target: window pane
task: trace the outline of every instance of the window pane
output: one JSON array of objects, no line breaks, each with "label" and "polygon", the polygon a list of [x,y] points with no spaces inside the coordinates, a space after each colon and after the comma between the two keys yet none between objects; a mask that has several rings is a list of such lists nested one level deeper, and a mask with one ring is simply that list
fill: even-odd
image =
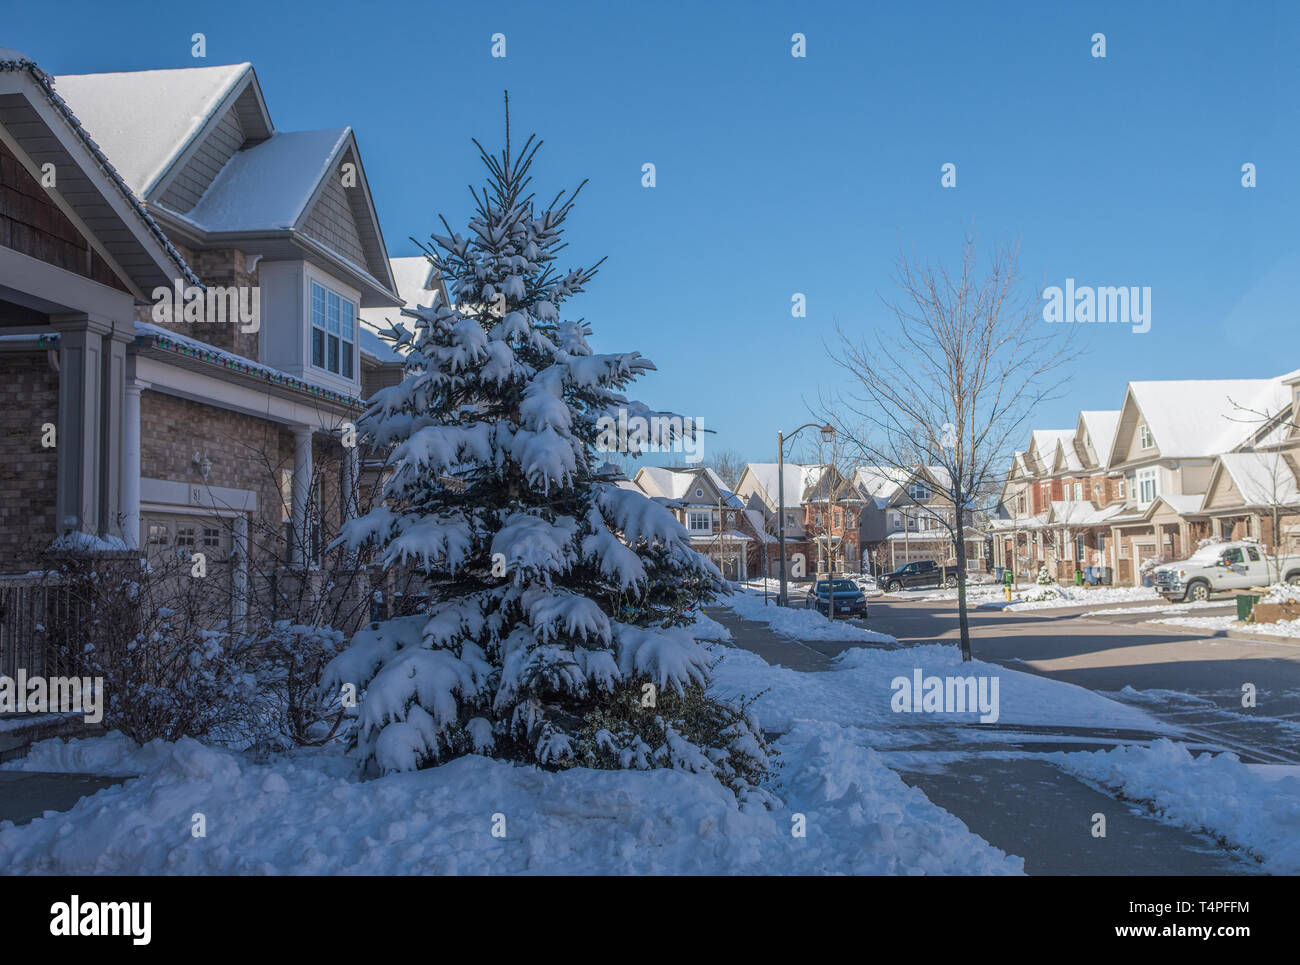
[{"label": "window pane", "polygon": [[350,342],[353,338],[354,304],[346,300],[341,300],[341,307],[340,321],[341,327],[341,335]]},{"label": "window pane", "polygon": [[337,334],[339,331],[339,296],[335,293],[331,291],[327,293],[327,328],[330,333]]},{"label": "window pane", "polygon": [[324,348],[325,334],[319,329],[313,328],[312,335],[312,364],[318,367],[324,367]]},{"label": "window pane", "polygon": [[332,372],[339,372],[339,340],[334,335],[328,336],[328,359],[325,367]]},{"label": "window pane", "polygon": [[342,342],[342,361],[341,374],[349,378],[354,377],[353,360],[353,345],[349,342]]},{"label": "window pane", "polygon": [[325,290],[319,285],[312,283],[312,325],[323,328],[325,324]]}]

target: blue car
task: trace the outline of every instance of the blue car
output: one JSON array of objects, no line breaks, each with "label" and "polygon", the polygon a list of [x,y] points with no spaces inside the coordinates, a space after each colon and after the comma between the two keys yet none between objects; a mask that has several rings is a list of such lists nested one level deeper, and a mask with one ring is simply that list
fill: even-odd
[{"label": "blue car", "polygon": [[835,616],[867,616],[867,602],[862,590],[855,582],[849,579],[817,580],[807,592],[804,603],[807,608],[814,608],[829,616],[831,612],[831,600],[833,595]]}]

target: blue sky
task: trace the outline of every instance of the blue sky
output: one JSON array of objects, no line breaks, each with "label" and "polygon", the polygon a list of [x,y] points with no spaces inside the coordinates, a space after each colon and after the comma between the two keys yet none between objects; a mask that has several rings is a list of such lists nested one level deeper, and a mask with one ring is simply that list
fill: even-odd
[{"label": "blue sky", "polygon": [[[469,214],[468,184],[482,181],[470,136],[496,147],[502,138],[501,91],[510,88],[515,132],[537,131],[546,142],[535,169],[539,195],[591,179],[570,225],[570,254],[581,263],[610,256],[590,291],[571,307],[593,324],[596,350],[638,349],[660,366],[635,393],[649,403],[703,419],[717,445],[750,460],[773,460],[776,431],[806,422],[820,393],[833,391],[843,376],[826,355],[836,322],[856,334],[895,324],[882,304],[900,248],[951,264],[970,226],[984,241],[1018,241],[1026,285],[1138,285],[1152,288],[1152,330],[1139,336],[1122,326],[1092,326],[1080,331],[1086,351],[1058,400],[1041,407],[1036,427],[1070,427],[1079,408],[1117,408],[1130,379],[1267,377],[1297,367],[1300,266],[1297,199],[1300,5],[1283,3],[937,4],[506,2],[480,6],[461,3],[94,3],[65,0],[56,6],[5,2],[1,45],[19,48],[53,74],[253,62],[279,129],[355,127],[391,255],[417,253],[408,236],[427,237],[442,212],[455,225]],[[207,36],[207,60],[191,58],[189,37],[198,30]],[[1090,57],[1092,33],[1107,35],[1107,59]],[[1241,187],[1241,164],[1257,165],[1258,188]],[[939,186],[944,162],[957,164],[957,188]],[[507,58],[491,58],[491,34],[506,34]],[[794,292],[807,295],[807,318],[790,317]],[[789,54],[795,31],[807,36],[807,58]],[[657,187],[641,187],[641,165],[656,164]]]}]

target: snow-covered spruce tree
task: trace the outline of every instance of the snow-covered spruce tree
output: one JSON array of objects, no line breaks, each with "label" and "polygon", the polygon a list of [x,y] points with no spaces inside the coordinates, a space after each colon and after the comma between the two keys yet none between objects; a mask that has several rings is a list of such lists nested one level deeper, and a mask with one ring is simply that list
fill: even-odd
[{"label": "snow-covered spruce tree", "polygon": [[454,304],[402,312],[415,321],[394,326],[392,336],[409,349],[405,380],[374,395],[359,426],[377,447],[392,447],[385,503],[347,526],[339,542],[353,549],[376,545],[386,562],[413,565],[431,582],[432,600],[424,613],[369,626],[326,669],[322,687],[353,685],[361,692],[356,740],[361,757],[384,771],[413,770],[474,753],[551,768],[677,768],[713,775],[744,800],[767,797],[757,786],[769,771],[768,752],[750,708],[708,694],[710,657],[686,629],[694,608],[726,587],[712,563],[691,549],[686,531],[668,510],[639,493],[620,488],[596,471],[601,416],[662,415],[624,397],[621,389],[653,365],[638,353],[592,354],[585,323],[561,320],[561,309],[591,281],[596,267],[559,272],[554,266],[565,221],[582,186],[541,208],[526,190],[539,140],[512,154],[507,123],[506,149],[497,157],[475,143],[490,174],[466,234],[433,235],[426,253],[445,280]]}]

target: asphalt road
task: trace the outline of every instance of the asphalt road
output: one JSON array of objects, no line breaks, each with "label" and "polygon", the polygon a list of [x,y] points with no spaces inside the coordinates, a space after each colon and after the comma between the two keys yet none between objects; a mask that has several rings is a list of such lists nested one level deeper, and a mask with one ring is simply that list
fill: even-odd
[{"label": "asphalt road", "polygon": [[[1161,614],[1124,614],[1093,617],[1080,615],[1093,607],[1064,610],[1017,612],[969,610],[973,655],[980,659],[1082,686],[1135,705],[1183,729],[1192,738],[1239,753],[1246,762],[1300,763],[1300,644],[1217,637],[1189,628],[1158,629],[1136,625]],[[872,597],[869,617],[862,625],[894,636],[904,643],[956,643],[959,638],[956,601],[930,602]],[[841,643],[809,642],[806,646],[830,656],[849,646]],[[1244,688],[1255,690],[1255,707],[1244,706]],[[1196,615],[1216,615],[1232,611],[1226,608],[1201,610]]]}]

